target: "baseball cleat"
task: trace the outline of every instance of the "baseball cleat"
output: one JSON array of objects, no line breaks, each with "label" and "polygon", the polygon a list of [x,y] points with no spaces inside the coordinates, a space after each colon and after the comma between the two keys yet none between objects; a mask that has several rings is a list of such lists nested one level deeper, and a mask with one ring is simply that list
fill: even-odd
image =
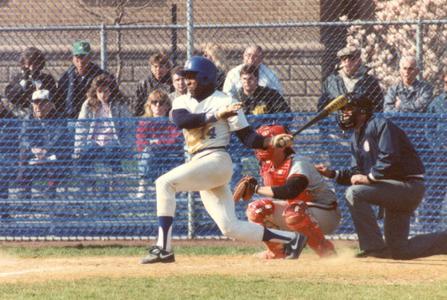
[{"label": "baseball cleat", "polygon": [[158,246],[153,246],[149,248],[149,252],[147,256],[146,256],[141,260],[141,264],[163,263],[168,263],[175,262],[175,257],[173,252],[167,251]]},{"label": "baseball cleat", "polygon": [[307,237],[301,234],[296,233],[295,237],[288,243],[284,246],[285,259],[298,259],[300,255],[307,243]]}]

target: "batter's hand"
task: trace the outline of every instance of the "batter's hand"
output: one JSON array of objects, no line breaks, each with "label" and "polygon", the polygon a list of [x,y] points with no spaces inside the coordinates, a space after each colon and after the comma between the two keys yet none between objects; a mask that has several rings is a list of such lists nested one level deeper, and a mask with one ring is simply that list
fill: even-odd
[{"label": "batter's hand", "polygon": [[233,116],[237,115],[238,113],[237,111],[243,107],[241,106],[243,106],[241,102],[236,102],[238,103],[233,103],[227,106],[223,107],[222,107],[216,111],[215,116],[217,120],[226,119]]},{"label": "batter's hand", "polygon": [[360,174],[356,174],[351,177],[351,184],[354,185],[366,184],[370,184],[371,182],[367,176],[365,175]]},{"label": "batter's hand", "polygon": [[291,147],[293,144],[293,136],[289,134],[279,134],[272,137],[271,138],[270,142],[273,147],[278,148],[287,147]]},{"label": "batter's hand", "polygon": [[328,167],[323,164],[315,164],[314,166],[319,173],[323,176],[329,178],[335,178],[336,174],[334,170],[329,169]]}]

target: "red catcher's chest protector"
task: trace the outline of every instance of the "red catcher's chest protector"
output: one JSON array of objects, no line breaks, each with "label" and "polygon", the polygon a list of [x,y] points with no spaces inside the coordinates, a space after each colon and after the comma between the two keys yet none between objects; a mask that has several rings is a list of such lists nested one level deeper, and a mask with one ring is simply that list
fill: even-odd
[{"label": "red catcher's chest protector", "polygon": [[[282,165],[277,168],[275,168],[271,160],[266,161],[261,163],[261,174],[260,174],[263,179],[264,185],[273,187],[285,185],[291,169],[293,162],[293,158],[291,157],[286,159]],[[308,202],[313,201],[312,196],[309,190],[306,189],[296,197],[292,199],[288,199],[289,203],[298,200]]]}]

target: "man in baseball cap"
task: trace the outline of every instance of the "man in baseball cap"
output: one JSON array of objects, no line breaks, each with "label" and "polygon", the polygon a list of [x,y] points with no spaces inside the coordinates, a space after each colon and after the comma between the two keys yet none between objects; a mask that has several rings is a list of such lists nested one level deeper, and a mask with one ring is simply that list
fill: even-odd
[{"label": "man in baseball cap", "polygon": [[356,58],[360,56],[361,52],[362,51],[358,48],[354,46],[346,46],[338,51],[337,53],[337,57],[342,60],[342,59],[349,58]]},{"label": "man in baseball cap", "polygon": [[32,95],[32,100],[31,100],[33,112],[34,117],[38,119],[45,118],[52,112],[54,111],[55,107],[52,101],[51,102],[50,94],[48,90],[36,90]]},{"label": "man in baseball cap", "polygon": [[78,40],[73,43],[73,47],[72,50],[73,56],[84,56],[89,55],[91,51],[91,47],[89,42],[82,40]]}]

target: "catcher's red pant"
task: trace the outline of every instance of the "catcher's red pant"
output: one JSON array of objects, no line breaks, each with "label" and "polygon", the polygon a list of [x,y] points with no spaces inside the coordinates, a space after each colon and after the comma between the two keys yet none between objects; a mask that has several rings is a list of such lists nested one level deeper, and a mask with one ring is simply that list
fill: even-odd
[{"label": "catcher's red pant", "polygon": [[[250,221],[270,227],[274,227],[282,229],[290,229],[302,233],[308,237],[308,245],[321,257],[331,255],[335,253],[333,244],[324,237],[324,233],[330,233],[334,231],[338,225],[340,220],[340,214],[337,209],[331,210],[325,210],[314,207],[307,207],[306,203],[302,201],[297,201],[290,204],[285,201],[273,201],[270,199],[262,199],[251,202],[247,209],[247,216]],[[268,249],[275,253],[274,247],[267,245]]]}]

